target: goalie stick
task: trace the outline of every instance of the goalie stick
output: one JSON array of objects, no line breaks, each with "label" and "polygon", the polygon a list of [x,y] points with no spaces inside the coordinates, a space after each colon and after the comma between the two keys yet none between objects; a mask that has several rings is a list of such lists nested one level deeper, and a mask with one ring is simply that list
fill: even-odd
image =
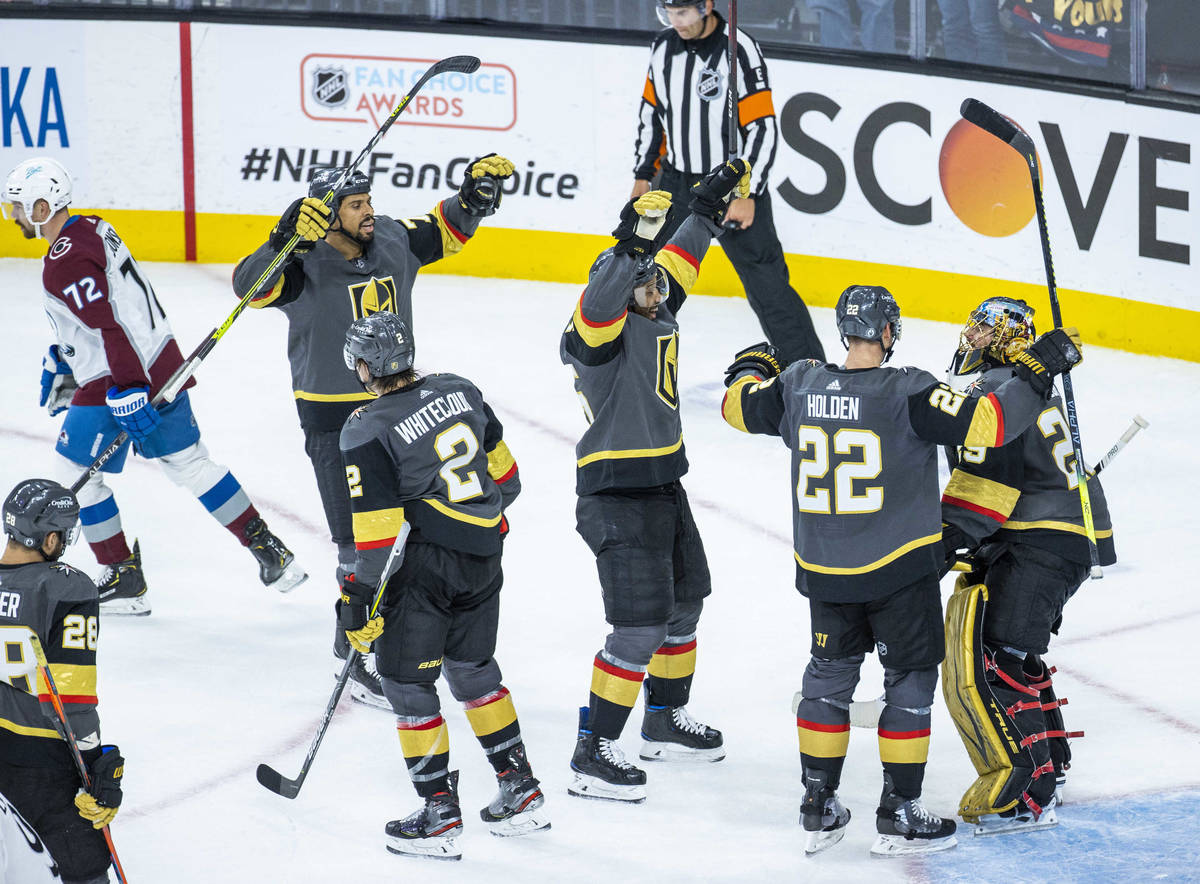
[{"label": "goalie stick", "polygon": [[[290,799],[296,798],[309,771],[336,709],[349,677],[351,668],[358,658],[359,652],[351,645],[345,662],[302,767],[295,779],[286,778],[267,764],[260,764],[255,773],[259,783],[270,791]],[[403,561],[404,546],[411,529],[406,520],[393,544],[382,573],[383,577],[368,613],[368,620],[373,619],[377,613],[393,570],[393,562],[399,568]]]},{"label": "goalie stick", "polygon": [[1148,427],[1150,423],[1140,415],[1135,415],[1131,424],[1107,453],[1091,470],[1091,474],[1095,475],[1108,466],[1117,455],[1132,439],[1140,430]]},{"label": "goalie stick", "polygon": [[[1036,149],[1030,136],[1010,120],[982,102],[972,98],[966,98],[959,109],[962,117],[1016,150],[1026,161],[1031,181],[1054,327],[1063,328],[1047,225]],[[1098,579],[1102,577],[1091,504],[1087,483],[1073,385],[1069,370],[1061,375],[1070,436],[1075,463],[1075,471],[1085,531],[1088,540],[1091,578]]]},{"label": "goalie stick", "polygon": [[[212,331],[207,337],[176,370],[151,401],[151,405],[156,406],[163,402],[172,402],[203,361],[263,287],[265,283],[287,260],[301,239],[298,233],[293,235],[239,302],[223,323]],[[480,60],[475,56],[461,55],[440,60],[431,66],[394,108],[364,148],[323,197],[322,202],[328,206],[337,192],[367,156],[425,84],[434,77],[447,72],[473,73],[480,66]],[[70,488],[75,494],[117,453],[129,437],[123,430],[92,462]]]},{"label": "goalie stick", "polygon": [[[30,637],[37,663],[50,693],[50,699],[58,720],[56,726],[66,742],[85,787],[90,789],[91,779],[72,728],[66,715],[64,706],[51,672],[50,666],[39,638],[36,634],[31,634]],[[127,884],[127,879],[117,854],[109,826],[105,826],[102,831],[108,847],[113,867],[120,884]]]}]

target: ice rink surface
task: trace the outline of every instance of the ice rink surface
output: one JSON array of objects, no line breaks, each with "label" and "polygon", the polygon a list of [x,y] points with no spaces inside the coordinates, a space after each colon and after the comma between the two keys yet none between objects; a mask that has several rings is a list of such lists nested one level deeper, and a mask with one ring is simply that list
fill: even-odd
[{"label": "ice rink surface", "polygon": [[[1100,458],[1138,412],[1152,423],[1103,475],[1121,562],[1075,595],[1050,654],[1069,729],[1083,729],[1056,830],[978,840],[960,827],[960,847],[915,861],[869,858],[881,778],[874,732],[854,730],[840,794],[855,816],[841,845],[806,860],[797,819],[803,790],[791,701],[808,657],[807,605],[793,588],[787,451],[778,440],[737,434],[719,418],[722,373],[733,353],[763,336],[744,300],[695,297],[681,311],[680,387],[691,473],[685,479],[710,560],[714,589],[700,623],[698,668],[690,711],[724,732],[729,758],[714,766],[648,766],[649,798],[641,807],[583,801],[566,795],[578,706],[587,701],[591,659],[607,634],[592,557],[574,530],[573,445],[585,422],[557,347],[580,286],[422,275],[414,293],[418,370],[460,373],[476,382],[496,411],[521,470],[524,493],[511,509],[498,653],[553,824],[552,831],[520,839],[491,838],[476,814],[494,794],[494,779],[461,711],[441,686],[466,824],[460,864],[395,857],[383,847],[383,825],[416,809],[391,716],[344,699],[299,798],[290,802],[259,787],[253,774],[260,761],[295,776],[334,684],[331,648],[335,561],[293,403],[285,350],[286,319],[276,311],[246,311],[201,368],[192,401],[209,450],[233,470],[272,527],[296,553],[312,578],[288,597],[261,587],[253,560],[183,491],[140,457],[112,480],[129,538],[140,538],[153,615],[104,621],[99,656],[102,733],[126,756],[125,802],[112,830],[132,884],[367,881],[907,881],[1176,881],[1200,878],[1200,783],[1199,598],[1192,553],[1200,530],[1195,442],[1200,435],[1200,365],[1091,348],[1074,378],[1088,463]],[[37,407],[39,363],[51,336],[40,303],[40,261],[0,259],[1,344],[7,376],[0,390],[4,492],[23,477],[49,474],[59,422]],[[233,307],[229,266],[149,264],[146,268],[186,355]],[[974,773],[938,693],[924,797],[930,810],[950,815]],[[955,326],[906,319],[894,363],[919,365],[941,376],[957,339]],[[841,354],[830,310],[813,314],[829,355]],[[857,699],[881,693],[881,668],[869,659]],[[82,541],[66,559],[94,576],[99,569]],[[640,703],[621,743],[636,757]]]}]

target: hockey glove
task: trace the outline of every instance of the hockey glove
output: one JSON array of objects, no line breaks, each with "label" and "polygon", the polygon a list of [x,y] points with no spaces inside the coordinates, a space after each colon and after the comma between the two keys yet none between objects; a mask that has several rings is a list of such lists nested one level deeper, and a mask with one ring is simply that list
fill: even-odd
[{"label": "hockey glove", "polygon": [[501,181],[510,177],[514,170],[513,163],[508,159],[493,153],[477,159],[468,167],[459,191],[459,203],[467,213],[475,217],[484,217],[493,214],[499,207],[502,197]]},{"label": "hockey glove", "polygon": [[739,158],[724,163],[713,170],[703,179],[693,186],[692,191],[691,211],[709,220],[715,225],[720,226],[727,204],[735,192],[739,198],[749,197],[750,167],[746,161]]},{"label": "hockey glove", "polygon": [[95,829],[101,829],[109,825],[117,813],[122,800],[121,782],[124,770],[124,760],[115,745],[105,745],[100,747],[101,754],[90,764],[90,786],[86,792],[82,790],[75,796],[75,804],[81,817],[90,821]]},{"label": "hockey glove", "polygon": [[39,405],[45,407],[50,415],[54,416],[66,409],[78,387],[74,380],[71,368],[61,357],[58,345],[52,345],[43,359]]},{"label": "hockey glove", "polygon": [[1077,328],[1053,329],[1041,336],[1027,349],[1015,358],[1014,367],[1016,374],[1027,382],[1038,392],[1045,395],[1052,389],[1054,377],[1069,370],[1082,361],[1081,340]]},{"label": "hockey glove", "polygon": [[618,241],[613,250],[615,254],[652,255],[657,251],[657,239],[663,228],[671,203],[671,195],[665,191],[650,191],[635,199],[630,200],[622,210],[619,224],[612,234]]},{"label": "hockey glove", "polygon": [[332,218],[331,208],[319,199],[312,197],[306,197],[293,202],[284,213],[270,235],[268,245],[277,252],[282,251],[293,235],[299,235],[300,239],[293,250],[293,254],[302,255],[310,251],[317,240],[323,239],[328,232]]},{"label": "hockey glove", "polygon": [[751,371],[762,380],[767,380],[778,376],[786,367],[775,348],[765,341],[737,352],[734,362],[725,370],[725,386],[729,387],[743,371]]},{"label": "hockey glove", "polygon": [[136,442],[141,442],[154,431],[161,422],[161,418],[154,406],[149,402],[149,387],[133,387],[122,390],[114,386],[107,390],[106,403],[119,426]]},{"label": "hockey glove", "polygon": [[384,628],[384,620],[381,614],[369,619],[369,607],[373,600],[374,593],[371,588],[357,583],[354,575],[350,574],[343,578],[342,591],[338,606],[338,614],[339,624],[346,634],[348,640],[355,650],[363,654],[370,653],[370,644],[380,636]]},{"label": "hockey glove", "polygon": [[942,522],[942,546],[943,560],[938,569],[939,580],[952,570],[958,558],[958,550],[968,546],[969,540],[962,530],[956,526]]}]

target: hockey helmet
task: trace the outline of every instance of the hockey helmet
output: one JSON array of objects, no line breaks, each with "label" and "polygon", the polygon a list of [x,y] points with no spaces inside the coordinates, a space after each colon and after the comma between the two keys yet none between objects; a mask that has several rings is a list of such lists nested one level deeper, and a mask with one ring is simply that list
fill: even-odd
[{"label": "hockey helmet", "polygon": [[[1,211],[5,219],[11,220],[15,218],[14,205],[20,205],[27,220],[34,225],[35,233],[40,236],[40,226],[57,212],[70,204],[72,199],[72,178],[63,165],[53,158],[45,157],[35,157],[20,163],[9,174],[6,181]],[[33,222],[34,205],[39,200],[45,200],[50,208],[50,215],[41,222]]]},{"label": "hockey helmet", "polygon": [[[656,0],[656,12],[659,20],[665,27],[673,27],[677,25],[687,26],[696,24],[707,16],[707,5],[706,0]],[[681,16],[680,12],[695,9],[695,17],[687,16]],[[670,9],[678,10],[674,18],[670,15]]]},{"label": "hockey helmet", "polygon": [[972,374],[987,368],[1010,363],[1035,340],[1036,334],[1033,318],[1035,311],[1025,301],[1006,297],[993,297],[985,300],[971,313],[960,335],[959,345],[951,361],[950,374],[959,376]]},{"label": "hockey helmet", "polygon": [[890,324],[892,328],[892,345],[884,350],[884,362],[888,359],[901,334],[900,308],[891,293],[883,286],[871,286],[853,285],[844,290],[840,296],[835,309],[836,324],[843,344],[849,350],[848,336],[882,343],[883,330]]},{"label": "hockey helmet", "polygon": [[358,360],[365,361],[372,378],[384,378],[409,370],[414,363],[415,345],[406,324],[394,313],[381,311],[356,320],[348,327],[343,354],[346,367],[355,373]]},{"label": "hockey helmet", "polygon": [[665,269],[655,261],[653,257],[648,255],[643,255],[636,259],[634,272],[633,287],[635,292],[639,289],[652,283],[664,300],[669,295],[669,287]]},{"label": "hockey helmet", "polygon": [[49,533],[62,532],[62,550],[74,541],[78,530],[80,507],[74,494],[68,489],[56,482],[46,479],[28,479],[19,483],[8,496],[3,505],[4,531],[14,540],[27,548],[40,548]]},{"label": "hockey helmet", "polygon": [[[356,170],[351,172],[329,203],[335,218],[340,208],[341,201],[347,196],[368,193],[371,189],[371,182],[368,176]],[[344,167],[329,167],[317,171],[310,180],[308,196],[312,198],[323,199],[346,171]]]}]

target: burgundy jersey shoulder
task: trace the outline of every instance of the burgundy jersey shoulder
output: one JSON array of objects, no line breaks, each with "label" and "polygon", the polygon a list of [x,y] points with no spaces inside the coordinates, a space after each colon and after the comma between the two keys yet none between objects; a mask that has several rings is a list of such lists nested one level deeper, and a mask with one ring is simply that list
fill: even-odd
[{"label": "burgundy jersey shoulder", "polygon": [[66,225],[56,240],[50,246],[43,263],[43,284],[47,291],[61,297],[64,289],[86,277],[92,277],[95,287],[105,288],[104,277],[107,261],[104,241],[97,224],[102,220],[96,216],[72,216],[72,220]]}]

